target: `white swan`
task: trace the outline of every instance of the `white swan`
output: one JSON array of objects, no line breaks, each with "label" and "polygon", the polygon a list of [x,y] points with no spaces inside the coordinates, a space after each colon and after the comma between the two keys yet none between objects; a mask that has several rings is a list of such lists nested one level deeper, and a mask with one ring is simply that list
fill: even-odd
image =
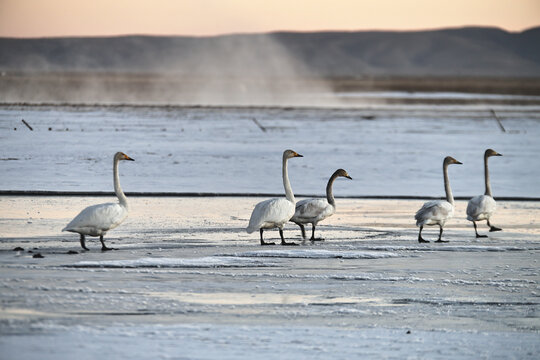
[{"label": "white swan", "polygon": [[503,155],[491,149],[487,149],[484,154],[484,164],[485,186],[485,194],[474,197],[469,200],[467,208],[467,220],[472,221],[474,226],[475,232],[477,238],[483,237],[487,237],[487,235],[478,235],[476,221],[487,220],[487,224],[490,228],[489,232],[497,231],[501,231],[502,229],[495,227],[490,224],[489,219],[496,209],[496,203],[492,196],[488,167],[488,158],[492,156],[501,156]]},{"label": "white swan", "polygon": [[131,158],[122,152],[117,152],[114,157],[113,166],[114,187],[116,195],[119,199],[119,203],[107,203],[90,206],[81,211],[62,231],[68,231],[80,234],[80,242],[83,249],[89,250],[85,245],[85,235],[92,236],[99,236],[102,244],[102,251],[111,250],[111,248],[106,247],[103,238],[107,231],[116,227],[124,221],[128,214],[128,206],[127,199],[122,190],[119,182],[118,167],[118,161],[125,160],[135,161]]},{"label": "white swan", "polygon": [[334,214],[336,207],[332,189],[334,181],[339,177],[345,177],[352,180],[352,179],[344,169],[338,169],[333,174],[328,181],[326,189],[326,199],[306,199],[299,201],[296,205],[296,210],[294,216],[289,220],[295,223],[300,227],[304,240],[306,237],[304,224],[312,223],[312,232],[311,241],[322,240],[324,239],[320,238],[315,239],[314,235],[316,225],[321,221]]},{"label": "white swan", "polygon": [[453,164],[463,164],[452,157],[448,156],[443,160],[443,167],[444,181],[446,196],[446,201],[442,200],[435,200],[424,203],[421,209],[415,213],[416,225],[420,227],[418,238],[419,243],[427,243],[428,241],[423,239],[421,235],[422,231],[424,225],[439,225],[440,228],[439,237],[436,242],[448,242],[441,240],[444,223],[453,216],[454,210],[454,201],[448,177],[448,165]]},{"label": "white swan", "polygon": [[275,243],[264,242],[263,237],[263,229],[269,229],[277,227],[281,238],[281,245],[297,245],[294,243],[289,243],[285,242],[283,234],[283,226],[294,214],[296,201],[288,177],[287,163],[288,159],[295,157],[303,157],[292,150],[285,150],[283,154],[282,169],[282,175],[286,198],[275,198],[266,200],[261,202],[256,205],[252,213],[247,230],[248,234],[260,229],[260,241],[261,245],[274,245]]}]

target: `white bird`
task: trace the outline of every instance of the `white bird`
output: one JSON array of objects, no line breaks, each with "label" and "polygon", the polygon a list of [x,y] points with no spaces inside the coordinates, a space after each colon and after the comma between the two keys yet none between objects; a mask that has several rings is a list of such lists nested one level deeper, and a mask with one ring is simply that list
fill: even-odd
[{"label": "white bird", "polygon": [[424,225],[438,225],[440,228],[439,237],[436,242],[448,242],[441,240],[444,224],[445,226],[446,221],[452,217],[454,212],[454,201],[448,177],[448,165],[453,164],[463,164],[452,157],[448,156],[443,160],[443,169],[444,181],[446,196],[446,200],[435,200],[424,203],[421,209],[415,213],[416,225],[420,227],[418,238],[419,243],[428,243],[429,241],[423,239],[421,235]]},{"label": "white bird", "polygon": [[119,199],[119,203],[107,203],[90,206],[81,211],[62,231],[68,231],[80,234],[80,242],[83,249],[89,250],[85,245],[85,235],[92,236],[99,236],[102,244],[102,251],[112,250],[105,245],[103,238],[107,231],[113,229],[123,222],[128,214],[128,206],[127,199],[123,192],[119,182],[118,167],[118,161],[125,160],[135,161],[127,155],[121,152],[117,152],[114,157],[113,164],[113,171],[114,187],[116,195]]},{"label": "white bird", "polygon": [[489,219],[496,209],[496,203],[492,196],[488,167],[488,158],[492,156],[501,156],[503,155],[491,149],[487,149],[484,154],[484,164],[485,186],[485,194],[474,197],[469,200],[467,208],[467,220],[472,221],[474,226],[476,238],[487,237],[487,235],[478,235],[476,221],[487,220],[487,224],[490,228],[490,232],[499,231],[503,230],[491,225]]},{"label": "white bird", "polygon": [[281,245],[296,245],[298,244],[285,242],[283,234],[283,226],[294,214],[296,201],[288,177],[287,163],[288,159],[295,157],[304,157],[292,150],[285,150],[283,154],[282,167],[282,175],[286,198],[275,198],[266,200],[261,202],[256,205],[252,213],[247,230],[248,234],[260,229],[260,241],[261,245],[273,245],[276,243],[264,242],[263,237],[263,229],[278,228],[281,239]]},{"label": "white bird", "polygon": [[339,177],[345,177],[352,180],[352,179],[344,169],[338,169],[333,174],[328,181],[326,189],[326,199],[306,199],[299,201],[296,205],[295,215],[289,220],[295,223],[300,227],[304,240],[306,237],[304,224],[312,223],[312,232],[311,241],[322,240],[324,239],[320,238],[315,239],[314,234],[316,225],[321,221],[334,214],[336,207],[332,189],[334,181]]}]

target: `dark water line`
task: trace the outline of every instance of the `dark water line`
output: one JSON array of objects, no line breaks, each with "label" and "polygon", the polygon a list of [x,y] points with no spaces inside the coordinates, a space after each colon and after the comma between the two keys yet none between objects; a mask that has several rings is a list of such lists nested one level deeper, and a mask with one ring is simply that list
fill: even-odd
[{"label": "dark water line", "polygon": [[[126,196],[131,197],[283,197],[283,193],[242,193],[198,192],[125,192]],[[37,190],[0,190],[0,196],[81,196],[110,197],[115,196],[114,192],[98,191],[59,191]],[[336,198],[349,199],[377,199],[400,200],[432,200],[443,199],[438,197],[407,195],[353,195],[349,196],[336,196]],[[496,201],[540,201],[540,197],[496,197]],[[322,198],[322,194],[295,194],[295,196],[300,198],[309,197]],[[456,196],[455,200],[468,200],[474,196]]]}]

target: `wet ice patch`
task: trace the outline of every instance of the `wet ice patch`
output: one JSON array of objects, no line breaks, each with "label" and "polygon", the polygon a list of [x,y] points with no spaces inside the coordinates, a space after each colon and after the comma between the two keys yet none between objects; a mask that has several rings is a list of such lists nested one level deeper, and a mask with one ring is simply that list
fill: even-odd
[{"label": "wet ice patch", "polygon": [[260,257],[291,258],[322,259],[340,258],[341,259],[373,259],[390,258],[403,256],[407,255],[390,252],[366,251],[358,251],[354,250],[346,251],[316,250],[306,249],[300,249],[296,250],[270,250],[252,251],[230,254],[222,254],[222,256],[247,257],[253,258]]},{"label": "wet ice patch", "polygon": [[243,267],[261,267],[276,266],[276,264],[256,259],[220,256],[210,256],[212,257],[190,258],[143,258],[128,260],[83,261],[70,265],[66,265],[67,267],[88,268],[220,268]]},{"label": "wet ice patch", "polygon": [[471,299],[453,299],[443,298],[439,299],[435,298],[431,299],[411,298],[402,298],[398,299],[394,299],[391,303],[400,305],[409,304],[414,304],[412,303],[440,306],[449,306],[453,305],[464,306],[475,306],[479,305],[488,306],[535,306],[540,305],[540,302],[530,301],[487,301]]},{"label": "wet ice patch", "polygon": [[[335,358],[339,359],[370,358],[402,359],[407,358],[446,359],[508,358],[523,359],[536,359],[540,348],[538,333],[504,332],[446,331],[437,330],[427,331],[406,328],[394,329],[379,327],[371,328],[307,326],[251,325],[220,325],[202,323],[165,325],[141,324],[134,326],[115,324],[111,326],[46,326],[47,333],[36,331],[10,336],[0,337],[0,344],[5,358],[50,360],[79,358],[142,359],[148,354],[160,359],[179,358],[178,353],[181,348],[181,358],[198,359],[252,359]],[[44,328],[44,324],[37,324],[38,329]]]},{"label": "wet ice patch", "polygon": [[522,251],[529,250],[528,247],[504,246],[495,246],[473,245],[447,245],[435,248],[429,250],[436,251],[445,251],[468,252],[497,252],[518,251]]}]

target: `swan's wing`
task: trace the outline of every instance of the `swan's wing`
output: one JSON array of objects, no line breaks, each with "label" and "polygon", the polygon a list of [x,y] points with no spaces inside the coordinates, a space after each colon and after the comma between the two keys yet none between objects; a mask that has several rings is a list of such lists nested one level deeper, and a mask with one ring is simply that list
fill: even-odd
[{"label": "swan's wing", "polygon": [[417,226],[421,225],[430,224],[436,224],[445,221],[452,216],[454,210],[453,205],[446,201],[442,200],[433,200],[435,201],[430,201],[423,204],[422,208],[418,210],[415,216]]},{"label": "swan's wing", "polygon": [[72,231],[94,229],[101,231],[106,231],[116,227],[127,217],[127,212],[126,208],[116,203],[105,203],[87,207],[78,214],[62,231]]},{"label": "swan's wing", "polygon": [[471,221],[483,220],[492,213],[496,210],[496,203],[494,199],[490,196],[484,195],[479,195],[469,200],[467,207],[467,219]]},{"label": "swan's wing", "polygon": [[264,223],[271,223],[282,224],[288,221],[294,215],[294,207],[293,203],[284,198],[275,198],[260,202],[255,207],[252,213],[247,230],[248,234],[261,228]]},{"label": "swan's wing", "polygon": [[297,202],[294,217],[290,220],[301,223],[306,222],[319,221],[333,214],[333,206],[330,205],[326,199],[307,199]]}]

